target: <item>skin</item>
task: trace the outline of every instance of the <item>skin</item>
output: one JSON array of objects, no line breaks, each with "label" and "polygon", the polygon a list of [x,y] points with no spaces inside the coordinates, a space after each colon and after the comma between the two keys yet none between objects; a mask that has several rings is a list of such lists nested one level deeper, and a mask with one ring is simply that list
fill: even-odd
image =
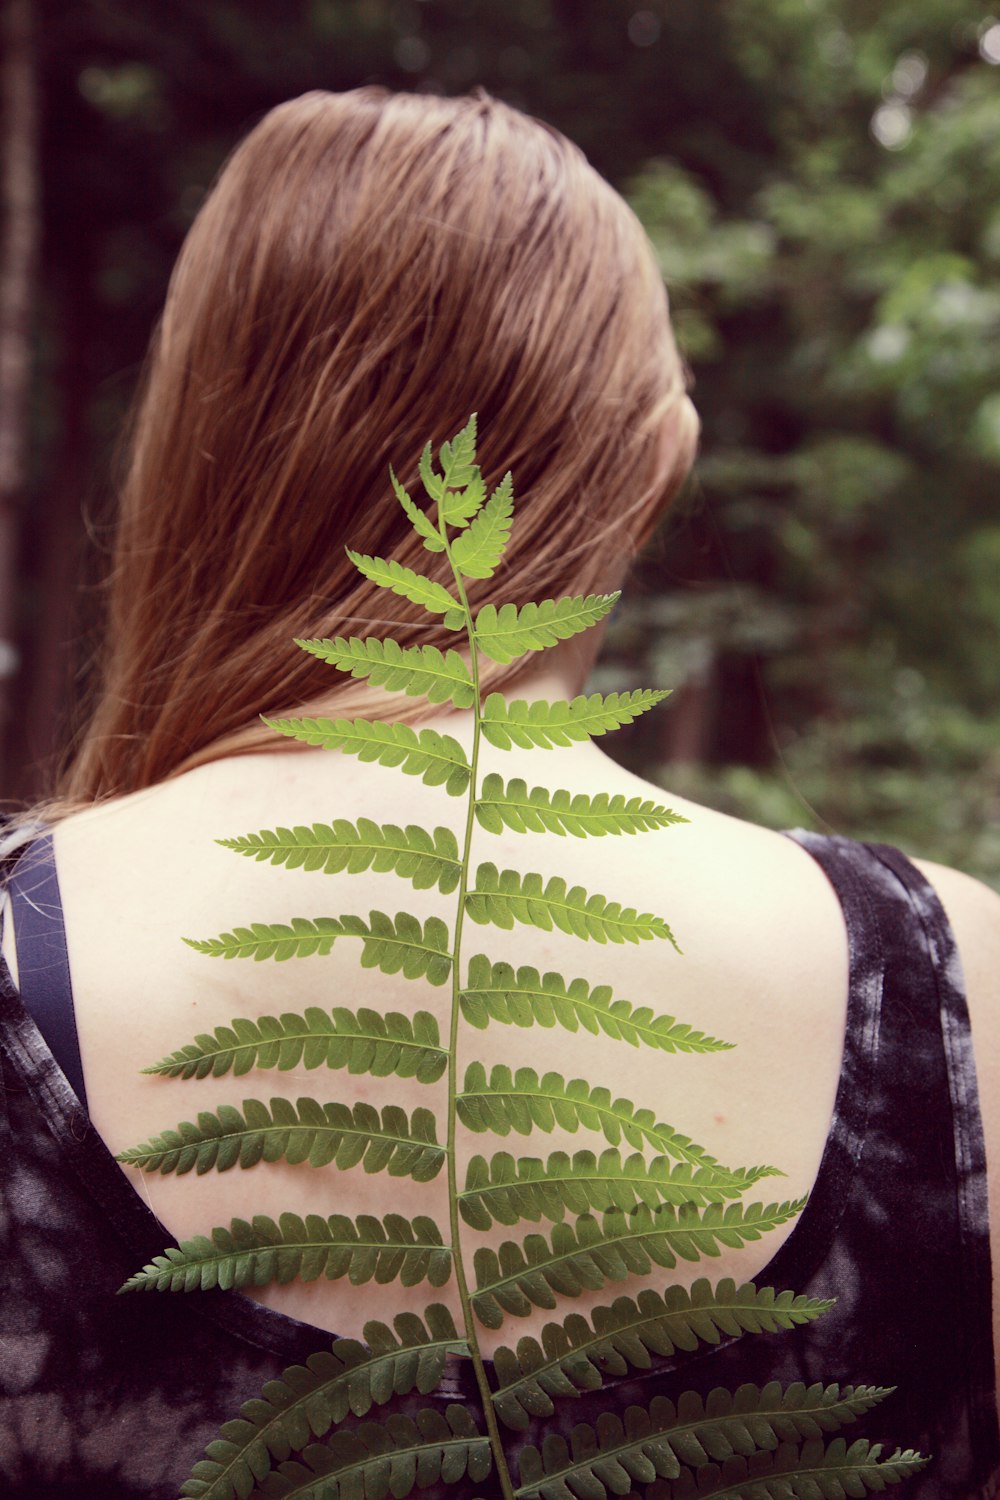
[{"label": "skin", "polygon": [[[617,766],[593,742],[547,753],[485,750],[481,769],[553,787],[646,796],[689,817],[688,824],[635,837],[585,839],[478,833],[472,858],[570,877],[597,892],[666,916],[685,954],[679,957],[666,942],[603,947],[521,926],[510,933],[466,923],[465,950],[611,984],[616,993],[738,1044],[735,1050],[702,1057],[663,1054],[554,1030],[500,1027],[463,1032],[463,1059],[522,1064],[603,1083],[687,1134],[728,1165],[774,1164],[787,1174],[746,1195],[766,1202],[805,1195],[815,1179],[828,1132],[843,1050],[848,950],[839,904],[820,869],[803,850],[781,836],[672,797]],[[391,771],[318,750],[250,756],[211,764],[147,791],[79,813],[57,826],[56,848],[84,1069],[95,1126],[114,1152],[218,1103],[281,1095],[397,1103],[408,1109],[433,1101],[424,1085],[321,1070],[188,1083],[141,1076],[140,1068],[238,1014],[252,1016],[340,1003],[398,1010],[432,1009],[444,1026],[451,992],[358,968],[356,943],[339,944],[328,959],[277,965],[212,961],[181,945],[180,935],[211,936],[241,922],[379,909],[451,916],[450,898],[414,890],[393,875],[332,876],[274,870],[215,847],[212,839],[272,826],[363,814],[384,822],[462,825],[465,803]],[[281,1166],[180,1179],[130,1171],[130,1178],[174,1236],[181,1238],[256,1212],[429,1212],[444,1226],[443,1176],[429,1186],[373,1175]],[[1000,897],[963,874],[924,864],[954,924],[967,978],[991,1181],[991,1219],[1000,1225],[1000,1022],[995,979],[1000,963]],[[258,1299],[325,1330],[356,1335],[367,1317],[385,1314],[385,1290],[325,1282],[262,1290]],[[508,696],[565,697],[578,691],[591,649],[572,642],[545,656],[547,671],[527,678]],[[754,1278],[794,1226],[790,1224],[716,1261],[679,1265],[669,1278],[689,1283],[699,1275]],[[471,1137],[474,1151],[578,1149],[597,1142],[583,1131],[572,1137]],[[468,740],[468,714],[450,713],[430,722]],[[392,1299],[418,1309],[430,1300],[425,1285]],[[550,1313],[518,1321],[517,1333],[538,1333]]]}]

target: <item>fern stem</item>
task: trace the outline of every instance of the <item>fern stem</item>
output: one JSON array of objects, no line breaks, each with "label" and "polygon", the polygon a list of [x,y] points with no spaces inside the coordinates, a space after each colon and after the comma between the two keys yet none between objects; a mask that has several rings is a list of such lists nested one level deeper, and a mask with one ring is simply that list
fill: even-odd
[{"label": "fern stem", "polygon": [[439,509],[439,529],[464,614],[470,651],[470,670],[473,686],[473,735],[470,756],[470,776],[452,952],[452,997],[448,1057],[447,1158],[450,1231],[453,1265],[461,1305],[464,1331],[469,1347],[503,1500],[514,1500],[514,1486],[507,1465],[491,1390],[479,1344],[478,1331],[462,1251],[456,1152],[458,1074],[458,1038],[460,1018],[461,968],[461,946],[473,835],[476,823],[477,779],[481,729],[481,704],[479,666],[472,614],[461,573],[453,559],[446,532],[446,525]]}]

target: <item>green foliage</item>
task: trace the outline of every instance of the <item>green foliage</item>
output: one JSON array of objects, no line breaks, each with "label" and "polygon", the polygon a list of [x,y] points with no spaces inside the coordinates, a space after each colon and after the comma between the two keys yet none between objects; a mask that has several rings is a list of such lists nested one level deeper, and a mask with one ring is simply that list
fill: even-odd
[{"label": "green foliage", "polygon": [[197,1123],[186,1122],[118,1155],[120,1162],[163,1174],[228,1170],[237,1165],[246,1170],[260,1162],[307,1163],[315,1169],[332,1163],[342,1170],[361,1163],[367,1173],[386,1170],[393,1176],[409,1176],[420,1182],[435,1178],[443,1163],[444,1150],[437,1142],[435,1120],[429,1109],[417,1108],[410,1117],[396,1105],[385,1105],[380,1112],[364,1101],[350,1107],[337,1102],[322,1104],[304,1097],[294,1104],[280,1097],[272,1100],[270,1107],[257,1100],[245,1100],[242,1111],[223,1103],[215,1112],[201,1111]]},{"label": "green foliage", "polygon": [[334,640],[300,640],[296,642],[302,649],[356,678],[369,678],[372,685],[414,696],[419,695],[436,704],[450,701],[458,708],[472,707],[474,691],[468,667],[456,650],[442,652],[434,646],[401,647],[391,639],[338,637]]},{"label": "green foliage", "polygon": [[531,1418],[553,1414],[552,1398],[600,1389],[606,1375],[624,1376],[632,1369],[651,1369],[654,1355],[671,1356],[677,1349],[694,1350],[700,1342],[718,1343],[722,1335],[788,1329],[818,1318],[833,1305],[832,1301],[774,1292],[772,1288],[757,1289],[749,1283],[737,1288],[733,1279],[723,1279],[715,1289],[702,1277],[688,1290],[670,1285],[663,1296],[647,1288],[635,1299],[622,1295],[610,1307],[598,1308],[592,1321],[573,1313],[562,1324],[548,1323],[540,1340],[522,1337],[515,1352],[500,1346],[494,1356],[497,1386],[493,1405],[508,1426],[525,1431]]},{"label": "green foliage", "polygon": [[423,1215],[411,1221],[391,1212],[383,1220],[363,1213],[354,1221],[343,1215],[301,1217],[285,1212],[278,1222],[260,1214],[250,1222],[234,1218],[228,1230],[217,1226],[208,1237],[200,1235],[168,1249],[126,1282],[121,1290],[191,1291],[245,1287],[346,1277],[356,1286],[372,1280],[384,1284],[397,1279],[406,1287],[427,1279],[435,1288],[445,1284],[451,1276],[451,1256],[434,1221]]},{"label": "green foliage", "polygon": [[365,1417],[373,1407],[415,1390],[426,1396],[440,1384],[448,1354],[467,1354],[468,1346],[458,1335],[450,1312],[443,1305],[431,1305],[423,1320],[407,1312],[394,1318],[395,1335],[385,1324],[373,1320],[364,1326],[367,1347],[349,1338],[335,1340],[330,1350],[310,1355],[306,1364],[286,1368],[280,1380],[269,1382],[261,1396],[243,1403],[240,1418],[228,1422],[181,1492],[195,1500],[232,1500],[249,1495],[255,1483],[265,1477],[273,1464],[282,1462],[348,1416]]},{"label": "green foliage", "polygon": [[364,720],[294,719],[265,719],[264,723],[273,730],[311,746],[355,754],[363,761],[398,767],[406,774],[419,776],[426,785],[443,785],[450,795],[461,796],[467,788],[471,770],[462,746],[452,737],[427,728],[416,730],[407,725]]},{"label": "green foliage", "polygon": [[436,886],[445,895],[458,885],[461,863],[455,834],[441,825],[431,833],[412,823],[404,829],[392,824],[380,825],[362,816],[356,824],[340,818],[329,824],[315,823],[309,827],[283,828],[217,841],[225,847],[261,861],[330,874],[342,872],[355,873],[371,868],[378,872],[391,870],[412,882],[417,890]]},{"label": "green foliage", "polygon": [[184,939],[194,950],[213,957],[287,960],[293,957],[326,956],[340,937],[356,937],[362,939],[362,967],[376,967],[389,974],[402,972],[406,978],[426,978],[435,986],[446,983],[452,966],[446,925],[434,916],[422,923],[405,912],[391,918],[380,911],[372,911],[368,922],[351,914],[340,919],[323,917],[315,919],[293,918],[290,924],[253,923],[250,928],[239,927],[216,938],[201,940]]},{"label": "green foliage", "polygon": [[551,832],[582,837],[621,833],[630,834],[683,823],[688,820],[648,799],[603,793],[592,795],[535,787],[529,792],[524,779],[514,778],[505,783],[495,772],[484,777],[480,796],[475,803],[476,816],[481,828],[500,834],[505,827],[517,832]]},{"label": "green foliage", "polygon": [[802,1445],[782,1443],[772,1452],[760,1450],[748,1459],[735,1455],[719,1465],[713,1463],[699,1466],[697,1474],[685,1467],[674,1482],[659,1481],[655,1488],[655,1500],[793,1500],[820,1497],[824,1500],[847,1500],[870,1491],[880,1492],[888,1485],[895,1485],[925,1469],[929,1461],[912,1450],[899,1450],[883,1460],[881,1444],[871,1444],[861,1437],[849,1446],[844,1438],[836,1438],[827,1446],[819,1439],[808,1440]]},{"label": "green foliage", "polygon": [[563,747],[605,734],[633,721],[669,696],[669,691],[637,690],[623,693],[580,695],[569,702],[540,700],[529,703],[521,699],[509,703],[498,693],[489,694],[482,706],[481,726],[484,737],[497,748],[508,749],[515,745],[522,749]]},{"label": "green foliage", "polygon": [[781,1441],[809,1438],[850,1423],[890,1393],[888,1389],[793,1384],[784,1390],[775,1381],[761,1389],[744,1384],[734,1395],[717,1389],[705,1400],[689,1391],[676,1406],[667,1397],[655,1397],[649,1408],[628,1406],[623,1419],[606,1412],[595,1429],[584,1423],[574,1428],[569,1443],[555,1432],[546,1438],[541,1451],[529,1444],[522,1452],[520,1466],[522,1483],[517,1496],[541,1496],[545,1500],[603,1500],[607,1493],[628,1494],[637,1484],[680,1477],[681,1462],[701,1464],[776,1446]]},{"label": "green foliage", "polygon": [[412,1019],[399,1012],[382,1013],[363,1007],[355,1012],[340,1006],[329,1011],[309,1006],[302,1016],[286,1012],[280,1017],[234,1018],[231,1024],[201,1035],[143,1072],[169,1077],[198,1078],[222,1076],[229,1072],[240,1077],[254,1068],[290,1071],[299,1068],[346,1068],[349,1072],[385,1076],[412,1077],[429,1084],[437,1081],[447,1066],[447,1051],[441,1044],[437,1019],[428,1011],[417,1011]]},{"label": "green foliage", "polygon": [[624,999],[614,999],[610,985],[591,986],[579,977],[567,983],[558,973],[542,974],[528,965],[515,969],[507,963],[493,963],[481,953],[470,958],[467,983],[459,994],[463,1019],[478,1029],[485,1029],[491,1021],[527,1027],[534,1025],[550,1028],[557,1025],[573,1033],[582,1029],[636,1046],[646,1045],[668,1052],[708,1052],[731,1049],[732,1044],[710,1037],[669,1015],[656,1016],[649,1007],[636,1007]]},{"label": "green foliage", "polygon": [[[174,1080],[323,1068],[448,1085],[443,1120],[429,1108],[284,1098],[220,1105],[121,1153],[122,1164],[176,1176],[282,1163],[446,1181],[449,1238],[429,1216],[284,1214],[237,1219],[167,1250],[127,1280],[121,1291],[195,1291],[344,1278],[353,1284],[454,1285],[463,1328],[439,1305],[364,1329],[368,1348],[349,1339],[287,1371],[220,1431],[183,1489],[193,1500],[402,1500],[416,1486],[462,1484],[469,1494],[495,1469],[503,1500],[601,1500],[645,1486],[662,1495],[801,1496],[859,1494],[905,1477],[924,1461],[910,1452],[882,1462],[872,1447],[822,1442],[889,1394],[875,1387],[748,1385],[606,1412],[508,1458],[498,1423],[524,1433],[568,1399],[703,1343],[788,1330],[825,1314],[832,1302],[724,1279],[628,1291],[498,1348],[491,1380],[478,1332],[661,1269],[737,1250],[795,1217],[804,1201],[744,1202],[744,1196],[776,1167],[727,1167],[649,1108],[577,1077],[473,1060],[458,1083],[459,1024],[541,1026],[691,1057],[727,1051],[729,1043],[613,995],[611,987],[462,953],[463,918],[509,930],[519,923],[609,945],[675,939],[665,919],[553,877],[471,862],[474,833],[535,832],[583,837],[664,832],[684,819],[647,799],[554,791],[478,772],[481,738],[502,749],[567,746],[631,722],[667,695],[645,690],[529,704],[482,692],[482,658],[506,665],[525,652],[547,648],[606,617],[617,594],[471,608],[463,579],[489,579],[509,538],[513,489],[509,474],[489,496],[476,460],[476,417],[439,450],[439,471],[427,446],[418,467],[437,525],[392,476],[396,495],[417,536],[450,566],[454,591],[391,560],[349,553],[364,577],[464,630],[468,655],[369,639],[302,640],[297,644],[334,667],[388,689],[472,709],[472,753],[446,734],[363,720],[280,719],[271,726],[296,740],[402,769],[467,800],[463,845],[448,828],[343,820],[268,829],[217,841],[229,852],[283,869],[349,876],[371,869],[455,899],[454,920],[377,912],[252,924],[190,945],[207,956],[261,960],[327,956],[341,938],[359,939],[361,966],[452,988],[447,1046],[436,1016],[340,1007],[235,1020],[194,1038],[146,1071]],[[368,1416],[396,1395],[437,1391],[449,1353],[471,1358],[486,1434],[463,1404]],[[470,1157],[459,1182],[459,1133],[524,1136],[557,1130],[599,1137],[602,1149]],[[466,1236],[546,1220],[550,1230],[467,1250]]]},{"label": "green foliage", "polygon": [[502,556],[510,537],[513,511],[513,476],[508,472],[468,528],[455,539],[451,547],[452,560],[463,577],[470,579],[486,579],[492,576]]},{"label": "green foliage", "polygon": [[540,875],[509,870],[500,871],[487,861],[478,866],[474,884],[466,898],[466,912],[476,922],[511,929],[517,921],[550,932],[554,927],[568,934],[600,943],[636,943],[654,938],[666,938],[676,947],[676,943],[665,920],[650,913],[639,913],[597,894],[589,894],[580,886],[568,887],[563,877],[552,877],[544,883]]},{"label": "green foliage", "polygon": [[475,1252],[476,1291],[472,1299],[476,1315],[486,1328],[501,1328],[504,1312],[527,1317],[533,1307],[555,1309],[557,1296],[575,1296],[636,1275],[648,1275],[654,1265],[670,1269],[681,1259],[696,1263],[702,1256],[719,1257],[722,1246],[736,1249],[797,1216],[806,1200],[778,1204],[712,1205],[703,1210],[688,1202],[679,1210],[666,1202],[651,1208],[641,1203],[629,1211],[612,1208],[599,1219],[590,1214],[579,1215],[574,1224],[555,1223],[548,1239],[539,1233],[529,1234],[521,1244],[506,1240],[497,1251],[483,1247]]},{"label": "green foliage", "polygon": [[611,611],[621,594],[617,593],[545,601],[525,605],[503,604],[499,610],[492,604],[485,605],[476,616],[474,629],[477,648],[497,663],[507,664],[529,651],[544,649],[585,630],[602,620]]}]

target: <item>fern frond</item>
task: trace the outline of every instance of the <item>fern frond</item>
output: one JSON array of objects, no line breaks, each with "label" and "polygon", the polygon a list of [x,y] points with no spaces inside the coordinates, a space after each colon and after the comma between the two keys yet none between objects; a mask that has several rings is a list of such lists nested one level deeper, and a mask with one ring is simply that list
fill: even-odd
[{"label": "fern frond", "polygon": [[599,736],[627,724],[669,696],[669,691],[635,690],[623,693],[580,695],[572,700],[534,701],[516,700],[510,703],[499,693],[489,694],[482,707],[482,733],[491,744],[501,749],[565,746]]},{"label": "fern frond", "polygon": [[599,894],[590,894],[580,886],[568,887],[564,878],[555,876],[544,882],[540,875],[509,870],[499,871],[491,862],[478,865],[474,887],[466,895],[466,910],[473,921],[484,925],[489,923],[510,930],[517,921],[549,932],[555,927],[568,934],[602,943],[636,943],[656,937],[665,938],[678,948],[666,921],[650,913],[639,913]]},{"label": "fern frond", "polygon": [[671,1163],[663,1156],[647,1160],[640,1152],[623,1158],[618,1149],[608,1148],[598,1156],[593,1151],[552,1152],[546,1160],[528,1157],[516,1158],[503,1151],[488,1159],[475,1155],[468,1164],[465,1189],[458,1194],[460,1212],[472,1227],[486,1230],[495,1222],[511,1225],[523,1219],[562,1221],[567,1211],[582,1215],[593,1209],[604,1212],[613,1208],[632,1210],[639,1201],[650,1207],[666,1202],[679,1206],[720,1205],[744,1192],[756,1179],[754,1171],[767,1176],[770,1169],[753,1169],[744,1173],[717,1174],[710,1168],[694,1170],[689,1163]]},{"label": "fern frond", "polygon": [[419,1412],[415,1419],[393,1412],[383,1420],[363,1423],[334,1433],[327,1444],[312,1444],[305,1449],[300,1460],[287,1460],[269,1474],[258,1492],[264,1500],[370,1500],[383,1500],[387,1494],[405,1496],[416,1486],[457,1483],[463,1479],[477,1485],[492,1471],[492,1457],[489,1439],[480,1435],[468,1408],[456,1403],[441,1410],[428,1408]]},{"label": "fern frond", "polygon": [[521,1500],[540,1495],[543,1500],[604,1500],[608,1493],[625,1494],[658,1478],[677,1479],[681,1473],[681,1462],[701,1464],[753,1453],[757,1448],[775,1449],[780,1441],[814,1438],[854,1421],[889,1393],[887,1388],[792,1384],[783,1391],[777,1381],[762,1388],[744,1384],[733,1394],[717,1388],[705,1400],[692,1390],[684,1393],[676,1405],[664,1396],[656,1396],[648,1408],[629,1406],[621,1419],[613,1413],[602,1413],[595,1428],[583,1423],[573,1429],[569,1444],[560,1434],[549,1433],[540,1452],[533,1445],[525,1446],[520,1459],[520,1486],[514,1493]]},{"label": "fern frond", "polygon": [[430,1394],[440,1383],[448,1354],[468,1354],[467,1344],[458,1335],[449,1309],[436,1303],[425,1310],[424,1321],[410,1312],[394,1317],[395,1334],[384,1324],[372,1321],[363,1328],[369,1350],[356,1340],[336,1339],[330,1350],[310,1355],[305,1365],[289,1366],[279,1379],[268,1382],[261,1396],[243,1403],[240,1418],[224,1424],[221,1438],[212,1443],[181,1491],[193,1500],[243,1500],[276,1462],[281,1462],[351,1414],[360,1418],[395,1395]]},{"label": "fern frond", "polygon": [[759,1451],[748,1459],[737,1455],[722,1463],[700,1466],[696,1474],[685,1467],[676,1481],[659,1481],[655,1491],[656,1500],[796,1500],[844,1500],[871,1492],[882,1493],[887,1485],[895,1485],[923,1470],[930,1460],[909,1449],[881,1459],[882,1446],[860,1438],[848,1447],[845,1439],[837,1437],[827,1446],[819,1439],[807,1440],[802,1446],[782,1443],[775,1451]]},{"label": "fern frond", "polygon": [[723,1336],[777,1331],[813,1321],[834,1305],[832,1301],[758,1288],[725,1277],[714,1290],[706,1278],[699,1278],[689,1290],[677,1285],[668,1286],[662,1295],[649,1288],[641,1291],[636,1299],[621,1296],[609,1307],[595,1307],[590,1320],[573,1313],[564,1322],[545,1325],[540,1342],[531,1336],[519,1340],[516,1352],[501,1345],[495,1352],[494,1361],[498,1385],[493,1398],[496,1411],[510,1428],[526,1430],[532,1418],[553,1414],[552,1398],[600,1389],[606,1376],[625,1376],[630,1369],[651,1369],[653,1356],[671,1356],[677,1348],[692,1351],[701,1343],[718,1344]]},{"label": "fern frond", "polygon": [[735,1249],[798,1215],[806,1199],[778,1204],[714,1204],[702,1209],[692,1205],[661,1204],[651,1208],[644,1203],[627,1212],[618,1208],[603,1215],[601,1221],[589,1213],[579,1216],[574,1223],[555,1223],[548,1239],[540,1233],[528,1234],[523,1242],[506,1241],[496,1250],[482,1246],[473,1258],[477,1287],[472,1299],[476,1315],[486,1328],[501,1328],[505,1313],[527,1317],[534,1307],[555,1310],[559,1296],[574,1297],[635,1276],[648,1275],[655,1265],[670,1270],[680,1258],[694,1263],[703,1256],[718,1257],[722,1245]]},{"label": "fern frond", "polygon": [[338,817],[329,824],[321,823],[269,830],[243,836],[215,840],[224,847],[264,863],[331,874],[342,872],[353,874],[372,868],[377,873],[393,872],[411,881],[416,889],[438,888],[444,894],[450,893],[459,883],[462,863],[455,834],[448,827],[438,826],[431,832],[413,823],[403,828],[393,824],[380,824],[361,816],[356,823]]},{"label": "fern frond", "polygon": [[343,1171],[361,1162],[368,1173],[387,1170],[391,1176],[409,1176],[420,1182],[434,1179],[445,1160],[446,1148],[437,1143],[435,1116],[426,1108],[417,1108],[409,1118],[398,1105],[385,1105],[380,1113],[365,1101],[349,1106],[339,1102],[322,1103],[302,1097],[294,1105],[287,1099],[273,1098],[269,1107],[259,1100],[245,1100],[242,1113],[232,1105],[221,1104],[215,1112],[200,1112],[197,1123],[185,1122],[117,1155],[118,1162],[165,1174],[228,1170],[237,1165],[246,1170],[260,1161],[303,1163],[317,1168],[332,1163]]},{"label": "fern frond", "polygon": [[475,462],[478,420],[477,413],[473,413],[465,425],[453,438],[442,443],[439,452],[440,461],[444,476],[444,483],[452,487],[459,487],[468,483]]},{"label": "fern frond", "polygon": [[421,538],[424,548],[433,553],[439,553],[445,551],[445,545],[437,529],[426,513],[415,504],[390,467],[390,479],[394,493],[415,531]]},{"label": "fern frond", "polygon": [[215,1227],[209,1236],[198,1235],[166,1250],[122,1285],[120,1292],[136,1290],[182,1292],[251,1286],[346,1277],[354,1284],[399,1282],[408,1287],[425,1280],[435,1287],[443,1286],[451,1276],[451,1252],[434,1220],[422,1215],[411,1220],[390,1212],[383,1220],[363,1213],[356,1221],[338,1213],[327,1218],[310,1213],[305,1220],[293,1213],[283,1213],[277,1223],[266,1215],[255,1216],[251,1223],[236,1217],[227,1228]]},{"label": "fern frond", "polygon": [[623,1141],[639,1150],[648,1144],[663,1155],[712,1171],[714,1181],[730,1183],[742,1190],[762,1177],[784,1175],[775,1168],[730,1171],[696,1143],[657,1119],[652,1109],[638,1108],[625,1098],[613,1099],[609,1090],[578,1079],[567,1081],[553,1070],[540,1077],[534,1069],[525,1066],[513,1073],[507,1064],[494,1065],[488,1079],[483,1065],[478,1060],[467,1067],[463,1090],[456,1099],[460,1120],[469,1129],[479,1133],[490,1131],[505,1137],[512,1130],[526,1136],[535,1128],[551,1132],[558,1127],[571,1131],[583,1127],[600,1131],[613,1146]]},{"label": "fern frond", "polygon": [[263,722],[274,731],[312,746],[357,755],[360,760],[399,768],[406,774],[419,776],[426,785],[443,785],[450,796],[461,796],[468,787],[471,771],[464,749],[453,737],[428,728],[416,730],[407,725],[360,719],[293,718],[275,719],[264,717]]},{"label": "fern frond", "polygon": [[591,595],[527,603],[519,607],[512,603],[501,604],[499,611],[494,604],[485,604],[476,616],[474,630],[477,645],[484,654],[500,664],[507,664],[530,651],[542,650],[585,630],[597,623],[609,613],[621,596],[618,591],[604,595]]},{"label": "fern frond", "polygon": [[350,1073],[414,1078],[428,1084],[438,1081],[447,1066],[448,1050],[441,1045],[438,1021],[429,1011],[417,1011],[411,1019],[399,1012],[381,1013],[362,1006],[356,1013],[342,1006],[327,1010],[309,1006],[302,1016],[286,1012],[279,1018],[261,1015],[256,1022],[240,1017],[210,1033],[205,1033],[142,1072],[166,1077],[197,1078],[246,1075],[251,1069],[346,1068]]},{"label": "fern frond", "polygon": [[491,1021],[527,1027],[537,1024],[548,1029],[557,1025],[575,1034],[581,1027],[592,1035],[602,1034],[637,1047],[644,1044],[668,1053],[681,1052],[706,1053],[732,1049],[733,1044],[713,1038],[668,1015],[656,1016],[649,1007],[635,1007],[628,1000],[614,998],[609,985],[590,986],[582,977],[567,982],[555,972],[543,975],[528,965],[515,970],[509,963],[492,963],[485,955],[477,954],[470,959],[467,982],[460,995],[463,1019],[478,1029],[485,1029]]},{"label": "fern frond", "polygon": [[468,665],[454,648],[444,653],[430,645],[400,647],[393,639],[338,637],[334,639],[296,640],[300,648],[355,678],[368,678],[373,685],[412,696],[425,696],[433,705],[449,701],[461,709],[473,706],[475,694]]},{"label": "fern frond", "polygon": [[465,614],[458,600],[441,584],[393,560],[359,553],[345,549],[349,559],[364,576],[377,585],[411,601],[432,613],[444,615],[443,623],[447,629],[458,630],[465,624]]},{"label": "fern frond", "polygon": [[602,793],[594,795],[535,787],[529,791],[523,778],[515,778],[505,782],[497,773],[489,773],[484,779],[475,806],[476,819],[486,831],[501,834],[506,828],[516,832],[548,832],[579,837],[637,833],[685,823],[688,819],[647,799]]},{"label": "fern frond", "polygon": [[452,562],[466,578],[485,579],[492,577],[509,541],[513,510],[513,480],[509,470],[480,512],[451,545]]},{"label": "fern frond", "polygon": [[340,937],[357,937],[363,942],[361,967],[377,968],[388,974],[401,973],[408,978],[427,978],[431,984],[442,985],[449,979],[451,966],[448,930],[443,921],[431,916],[423,924],[407,913],[398,912],[394,919],[374,909],[367,923],[359,916],[293,918],[290,923],[254,924],[205,940],[184,939],[186,944],[202,954],[225,959],[248,958],[261,961],[272,958],[279,961],[315,955],[326,956]]}]

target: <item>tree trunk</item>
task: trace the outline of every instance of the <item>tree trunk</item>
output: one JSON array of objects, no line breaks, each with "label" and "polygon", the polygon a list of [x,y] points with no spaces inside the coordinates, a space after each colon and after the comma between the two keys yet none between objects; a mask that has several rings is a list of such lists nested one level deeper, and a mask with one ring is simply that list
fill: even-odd
[{"label": "tree trunk", "polygon": [[3,43],[0,67],[0,203],[3,217],[0,238],[0,795],[7,785],[6,748],[11,711],[10,686],[19,658],[16,642],[18,615],[17,586],[20,526],[27,476],[29,402],[32,368],[31,335],[39,225],[38,156],[38,115],[32,0],[5,0],[0,20],[0,37]]}]

